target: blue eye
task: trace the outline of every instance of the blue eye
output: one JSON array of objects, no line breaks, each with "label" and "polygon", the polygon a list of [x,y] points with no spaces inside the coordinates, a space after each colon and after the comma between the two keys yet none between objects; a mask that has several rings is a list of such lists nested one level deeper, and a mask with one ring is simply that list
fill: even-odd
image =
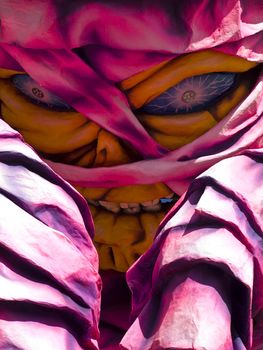
[{"label": "blue eye", "polygon": [[181,114],[200,111],[204,109],[213,103],[224,94],[233,87],[235,83],[236,73],[211,73],[202,75],[190,77],[180,82],[180,83],[169,89],[150,102],[143,106],[140,110],[145,113],[158,115]]},{"label": "blue eye", "polygon": [[59,111],[68,111],[72,110],[71,106],[55,95],[51,93],[46,89],[42,87],[32,79],[29,75],[23,74],[19,74],[12,76],[12,82],[17,89],[24,95],[29,98],[31,102],[36,104],[42,107]]}]

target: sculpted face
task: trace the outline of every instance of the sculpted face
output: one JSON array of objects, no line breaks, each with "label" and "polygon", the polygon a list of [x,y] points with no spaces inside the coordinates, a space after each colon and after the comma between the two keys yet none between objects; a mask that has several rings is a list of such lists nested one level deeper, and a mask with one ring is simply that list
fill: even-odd
[{"label": "sculpted face", "polygon": [[[119,82],[118,87],[126,96],[130,108],[146,131],[164,150],[173,151],[193,142],[218,124],[236,108],[249,95],[258,78],[260,66],[241,58],[210,50],[205,50],[184,55],[162,62]],[[41,86],[26,73],[2,69],[0,73],[0,86],[1,112],[3,119],[22,134],[24,138],[38,153],[42,158],[53,162],[66,164],[88,169],[98,169],[103,176],[108,168],[125,164],[140,164],[143,160],[142,155],[132,145],[75,110],[65,101]],[[166,180],[140,184],[134,183],[132,176],[126,180],[126,185],[118,187],[89,187],[75,185],[76,189],[87,199],[95,222],[95,243],[100,256],[100,268],[105,269],[124,271],[150,246],[157,228],[162,219],[181,194],[175,187],[169,186]],[[151,169],[153,178],[158,170],[156,166]]]}]

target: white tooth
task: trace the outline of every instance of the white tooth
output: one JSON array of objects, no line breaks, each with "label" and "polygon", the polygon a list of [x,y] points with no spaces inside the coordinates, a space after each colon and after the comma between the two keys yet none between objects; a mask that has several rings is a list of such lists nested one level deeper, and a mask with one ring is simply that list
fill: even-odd
[{"label": "white tooth", "polygon": [[128,207],[131,208],[140,208],[140,207],[139,203],[128,203]]},{"label": "white tooth", "polygon": [[108,210],[114,212],[114,213],[118,213],[120,210],[120,208],[118,204],[113,202],[101,201],[99,201],[99,204]]},{"label": "white tooth", "polygon": [[146,207],[150,206],[154,206],[158,204],[159,203],[159,199],[156,199],[152,201],[142,202],[141,204]]},{"label": "white tooth", "polygon": [[161,210],[161,205],[159,204],[152,206],[147,206],[143,207],[144,211],[153,212],[155,212]]},{"label": "white tooth", "polygon": [[109,202],[103,201],[99,201],[99,204],[105,207],[106,207]]},{"label": "white tooth", "polygon": [[152,206],[152,201],[148,201],[146,202],[142,202],[141,204],[146,207],[151,206]]},{"label": "white tooth", "polygon": [[123,208],[127,209],[128,207],[129,209],[129,205],[126,203],[120,203],[120,207]]},{"label": "white tooth", "polygon": [[137,207],[131,207],[124,209],[123,210],[124,213],[133,214],[138,213],[140,212],[140,208],[139,206]]}]

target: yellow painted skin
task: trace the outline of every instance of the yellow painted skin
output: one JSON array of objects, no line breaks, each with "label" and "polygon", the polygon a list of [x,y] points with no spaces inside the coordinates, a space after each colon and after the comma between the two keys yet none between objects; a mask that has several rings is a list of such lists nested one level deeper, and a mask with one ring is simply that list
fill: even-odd
[{"label": "yellow painted skin", "polygon": [[213,116],[207,111],[200,112],[188,114],[176,115],[176,117],[172,115],[168,115],[161,116],[146,114],[141,114],[139,117],[142,124],[146,127],[148,131],[158,143],[167,148],[173,150],[191,142],[199,136],[203,134],[217,124],[217,123]]},{"label": "yellow painted skin", "polygon": [[96,230],[95,243],[100,259],[100,269],[112,269],[125,272],[134,261],[149,248],[153,241],[156,230],[159,224],[164,217],[165,213],[164,212],[154,213],[141,213],[136,215],[122,214],[115,214],[111,213],[106,210],[97,207],[91,206],[91,212],[93,217]]},{"label": "yellow painted skin", "polygon": [[83,195],[86,198],[94,200],[102,200],[119,203],[124,202],[129,203],[146,201],[150,201],[156,198],[161,198],[167,196],[171,194],[171,190],[165,185],[161,183],[157,183],[152,185],[137,185],[125,186],[111,189],[107,188],[86,188],[76,187]]},{"label": "yellow painted skin", "polygon": [[[42,156],[64,163],[87,167],[109,166],[132,162],[140,159],[136,152],[116,137],[93,122],[88,120],[76,111],[62,112],[47,109],[33,103],[13,86],[10,77],[18,72],[0,69],[0,85],[1,113],[5,121],[20,132],[28,143],[32,145]],[[176,149],[192,141],[209,130],[223,118],[247,96],[251,88],[249,84],[241,78],[234,90],[211,107],[201,112],[166,116],[137,113],[136,110],[168,89],[183,80],[191,76],[217,72],[234,72],[241,73],[253,68],[256,64],[242,59],[217,52],[211,50],[184,55],[162,63],[127,79],[120,84],[120,88],[124,90],[138,119],[153,138],[162,145],[171,150]],[[95,244],[99,252],[101,269],[112,269],[124,272],[152,243],[157,228],[165,213],[163,209],[158,212],[142,212],[132,215],[121,212],[116,214],[108,211],[101,207],[90,205],[95,225]],[[172,192],[165,184],[160,183],[152,185],[137,185],[111,189],[97,188],[87,188],[75,187],[87,199],[95,201],[99,200],[116,203],[141,203],[165,197]]]},{"label": "yellow painted skin", "polygon": [[243,81],[234,91],[230,93],[222,99],[220,103],[216,104],[209,108],[210,113],[212,114],[217,121],[219,121],[222,119],[236,106],[247,96],[251,88],[251,86],[249,82]]},{"label": "yellow painted skin", "polygon": [[8,69],[0,68],[0,77],[3,78],[9,78],[15,74],[25,74],[22,72],[16,71]]}]

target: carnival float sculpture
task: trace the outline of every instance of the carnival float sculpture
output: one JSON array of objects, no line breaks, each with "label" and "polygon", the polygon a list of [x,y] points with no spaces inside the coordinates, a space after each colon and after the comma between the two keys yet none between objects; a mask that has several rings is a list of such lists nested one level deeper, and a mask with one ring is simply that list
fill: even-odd
[{"label": "carnival float sculpture", "polygon": [[0,257],[0,349],[46,350],[115,349],[138,350],[177,349],[214,350],[263,350],[263,122],[262,117],[263,5],[261,0],[108,1],[2,0],[0,4],[0,90],[1,110],[0,133],[1,230]]}]

